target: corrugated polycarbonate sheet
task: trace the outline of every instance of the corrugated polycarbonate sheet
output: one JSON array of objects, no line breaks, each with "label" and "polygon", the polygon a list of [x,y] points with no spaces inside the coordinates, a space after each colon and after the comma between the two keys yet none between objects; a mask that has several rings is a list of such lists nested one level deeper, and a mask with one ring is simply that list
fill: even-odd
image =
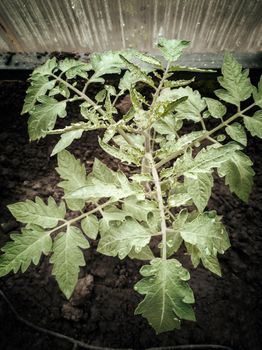
[{"label": "corrugated polycarbonate sheet", "polygon": [[220,52],[226,49],[238,52],[254,52],[261,51],[262,43],[262,0],[128,0],[0,0],[0,51],[23,51],[27,52],[40,51],[57,51],[88,52],[119,49],[133,47],[143,50],[151,51],[154,44],[159,36],[170,38],[186,39],[192,41],[191,52]]}]

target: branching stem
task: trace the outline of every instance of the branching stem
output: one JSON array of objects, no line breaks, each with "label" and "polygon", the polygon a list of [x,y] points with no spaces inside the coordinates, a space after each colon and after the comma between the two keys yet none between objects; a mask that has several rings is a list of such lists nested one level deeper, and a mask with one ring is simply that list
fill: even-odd
[{"label": "branching stem", "polygon": [[189,144],[188,144],[183,148],[167,157],[168,158],[163,159],[156,164],[156,169],[158,169],[159,168],[178,156],[184,153],[186,149],[193,146],[195,143],[200,142],[206,139],[219,130],[228,125],[236,119],[240,117],[246,112],[255,106],[257,106],[255,102],[248,107],[243,110],[236,113],[225,121],[221,122],[219,125],[212,129],[213,130],[208,131],[198,138]]},{"label": "branching stem", "polygon": [[62,224],[56,227],[48,232],[49,235],[65,227],[70,227],[70,225],[86,217],[87,216],[96,212],[100,212],[103,208],[113,203],[112,200],[108,200],[108,201],[100,205],[97,205],[97,207],[91,210],[76,217],[70,220],[68,220]]},{"label": "branching stem", "polygon": [[[105,111],[95,102],[84,93],[68,82],[60,77],[56,76],[55,74],[51,74],[56,80],[62,83],[77,94],[88,103],[95,108],[95,110],[101,114],[101,115],[106,116],[106,111]],[[124,130],[119,127],[118,126],[117,130],[122,137],[133,147],[137,147],[136,146],[132,140],[128,136],[125,132]],[[85,91],[85,90],[86,89],[82,90]]]}]

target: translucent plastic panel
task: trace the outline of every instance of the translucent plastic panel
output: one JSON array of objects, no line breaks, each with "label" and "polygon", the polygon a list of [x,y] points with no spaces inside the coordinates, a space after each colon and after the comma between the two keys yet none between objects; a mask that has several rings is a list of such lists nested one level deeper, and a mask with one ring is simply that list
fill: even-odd
[{"label": "translucent plastic panel", "polygon": [[191,52],[218,52],[228,49],[240,52],[255,52],[261,50],[262,40],[262,0],[118,0],[0,0],[0,50],[25,51],[56,51],[89,52],[134,47],[144,50],[151,50],[154,43],[160,35],[170,38],[186,39],[192,41]]}]

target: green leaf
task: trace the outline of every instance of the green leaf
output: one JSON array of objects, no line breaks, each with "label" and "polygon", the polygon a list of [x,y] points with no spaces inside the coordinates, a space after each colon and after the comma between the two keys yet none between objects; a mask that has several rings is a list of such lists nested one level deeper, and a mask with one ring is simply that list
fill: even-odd
[{"label": "green leaf", "polygon": [[169,68],[169,72],[175,72],[179,71],[186,72],[202,72],[206,73],[208,72],[212,73],[216,73],[216,70],[209,69],[205,69],[193,67],[186,66],[180,65],[175,65],[177,66],[172,66]]},{"label": "green leaf", "polygon": [[135,315],[140,314],[147,319],[149,323],[155,330],[157,334],[160,333],[170,331],[176,328],[180,328],[180,319],[195,321],[195,317],[194,312],[190,304],[194,303],[194,296],[192,291],[187,282],[190,277],[189,272],[175,259],[164,260],[157,258],[150,262],[150,265],[146,265],[141,268],[140,273],[144,278],[137,283],[134,288],[141,294],[145,295],[144,299],[138,306],[135,311]]},{"label": "green leaf", "polygon": [[76,77],[77,76],[79,76],[83,78],[87,78],[87,71],[91,70],[92,68],[91,64],[89,64],[82,62],[81,61],[68,58],[67,58],[62,61],[59,62],[59,66],[58,67],[61,71],[61,72],[65,73],[67,79],[72,79]]},{"label": "green leaf", "polygon": [[167,88],[176,88],[185,86],[190,84],[195,81],[195,78],[193,78],[189,80],[165,80],[164,83],[164,87]]},{"label": "green leaf", "polygon": [[50,261],[53,265],[52,273],[55,277],[57,281],[60,288],[68,300],[73,292],[77,282],[80,269],[79,266],[85,266],[85,261],[83,253],[80,248],[84,249],[89,248],[89,244],[87,240],[78,228],[70,226],[66,232],[60,232],[55,238],[53,246],[53,253],[50,259]]},{"label": "green leaf", "polygon": [[120,147],[122,148],[118,148],[110,145],[99,138],[99,144],[102,149],[110,155],[120,160],[129,164],[134,164],[139,166],[140,165],[143,154],[139,148],[135,148],[128,145],[126,148]]},{"label": "green leaf", "polygon": [[203,212],[206,206],[211,195],[211,191],[213,186],[213,178],[212,174],[208,173],[199,173],[193,176],[187,177],[186,176],[185,182],[185,186],[189,195],[192,199],[198,210],[198,211]]},{"label": "green leaf", "polygon": [[154,82],[151,77],[144,72],[141,68],[136,65],[132,63],[128,60],[122,55],[120,55],[120,57],[123,61],[128,69],[131,73],[133,77],[133,79],[136,79],[137,81],[141,81],[149,85],[150,86],[154,87]]},{"label": "green leaf", "polygon": [[36,74],[31,77],[30,81],[30,85],[26,92],[26,96],[21,114],[24,114],[31,111],[35,105],[39,97],[45,95],[47,91],[52,89],[55,86],[56,80],[49,80],[48,77],[40,75],[41,74]]},{"label": "green leaf", "polygon": [[125,65],[120,57],[120,52],[114,51],[116,52],[109,51],[108,52],[102,53],[95,53],[90,55],[90,60],[92,67],[92,68],[95,72],[93,76],[89,79],[93,82],[97,82],[104,83],[104,79],[100,77],[106,74],[119,74],[121,73],[121,69],[124,69]]},{"label": "green leaf", "polygon": [[48,59],[44,64],[39,66],[33,71],[32,76],[32,77],[37,74],[42,75],[40,76],[50,75],[54,72],[53,71],[57,66],[57,62],[55,57],[51,58],[53,59]]},{"label": "green leaf", "polygon": [[8,205],[8,209],[17,220],[23,223],[28,224],[33,224],[38,225],[44,228],[52,228],[56,226],[60,220],[64,219],[66,211],[65,206],[63,202],[58,206],[53,198],[51,197],[48,198],[48,202],[46,205],[40,197],[35,197],[35,202],[31,200],[27,200],[23,202],[19,202],[14,204]]},{"label": "green leaf", "polygon": [[156,132],[157,132],[162,135],[172,135],[176,134],[177,131],[181,129],[182,125],[182,121],[177,119],[172,113],[171,115],[167,115],[164,117],[155,121],[152,126]]},{"label": "green leaf", "polygon": [[221,118],[225,115],[227,110],[225,106],[220,102],[216,100],[211,98],[207,98],[205,97],[204,99],[207,105],[208,109],[208,110],[213,118]]},{"label": "green leaf", "polygon": [[90,238],[95,240],[97,237],[98,232],[99,224],[98,220],[96,216],[92,214],[90,214],[81,221],[81,227],[84,233]]},{"label": "green leaf", "polygon": [[70,91],[68,87],[63,83],[60,83],[52,89],[49,93],[49,96],[54,96],[59,94],[65,97],[65,98],[69,98],[70,96]]},{"label": "green leaf", "polygon": [[52,156],[60,152],[66,148],[76,139],[82,138],[81,137],[84,130],[78,129],[76,130],[69,131],[63,134],[62,134],[60,139],[54,148],[51,154],[51,156]]},{"label": "green leaf", "polygon": [[224,89],[220,89],[215,91],[216,96],[225,101],[235,105],[239,106],[241,101],[243,101],[250,97],[253,89],[249,78],[248,77],[249,73],[247,69],[242,71],[242,66],[237,61],[231,53],[227,52],[224,57],[224,60],[222,68],[222,72],[223,76],[218,77],[218,81]]},{"label": "green leaf", "polygon": [[107,206],[106,208],[102,210],[103,220],[109,223],[111,221],[119,221],[123,222],[128,215],[129,217],[129,213],[123,210],[116,207],[115,205],[110,205],[112,206]]},{"label": "green leaf", "polygon": [[169,61],[175,61],[181,56],[183,49],[187,48],[190,44],[190,42],[189,41],[181,40],[171,40],[163,38],[160,38],[157,45],[160,50],[163,54],[166,60]]},{"label": "green leaf", "polygon": [[121,171],[115,172],[111,170],[105,165],[97,159],[95,159],[92,172],[93,173],[89,174],[85,185],[73,191],[65,196],[65,198],[82,199],[88,201],[97,200],[101,198],[106,198],[111,197],[113,201],[133,195],[141,195],[142,189],[140,185],[134,183],[130,183],[127,178]]},{"label": "green leaf", "polygon": [[[86,171],[84,165],[80,163],[80,161],[75,158],[70,152],[64,150],[58,154],[58,166],[56,170],[60,176],[64,181],[60,182],[58,186],[63,188],[65,194],[71,193],[73,191],[77,190],[77,189],[86,185]],[[81,199],[66,199],[68,207],[72,210],[82,210],[85,204],[85,201]]]},{"label": "green leaf", "polygon": [[171,207],[179,207],[185,205],[189,204],[188,203],[191,199],[191,195],[187,193],[175,193],[177,194],[173,194],[168,197],[168,206]]},{"label": "green leaf", "polygon": [[140,252],[136,252],[134,247],[132,249],[128,255],[128,257],[132,259],[145,260],[150,260],[154,259],[154,256],[149,246],[147,244],[146,246],[142,248]]},{"label": "green leaf", "polygon": [[[234,140],[240,143],[245,146],[247,145],[247,138],[246,133],[244,128],[240,123],[236,122],[232,124],[227,126],[225,129],[226,133]],[[261,137],[262,135],[262,133],[261,133]],[[262,127],[262,124],[261,122],[261,124]],[[262,123],[262,119],[261,120]],[[262,128],[261,129],[262,132],[262,129]]]},{"label": "green leaf", "polygon": [[258,84],[258,88],[253,87],[253,97],[256,104],[258,106],[261,108],[262,108],[262,77],[261,75],[260,80]]},{"label": "green leaf", "polygon": [[53,129],[56,123],[57,117],[64,118],[66,115],[66,101],[60,101],[60,102],[53,98],[48,96],[41,96],[37,98],[40,103],[36,105],[30,112],[30,116],[28,122],[28,129],[30,140],[36,140],[42,137],[46,136],[47,132]]},{"label": "green leaf", "polygon": [[148,200],[144,199],[145,200],[140,201],[134,196],[130,197],[129,197],[124,200],[123,209],[131,216],[135,219],[139,221],[143,221],[148,222],[149,216],[150,215],[154,215],[159,211],[158,206],[156,202],[152,200]]},{"label": "green leaf", "polygon": [[172,138],[163,144],[156,152],[156,156],[160,158],[160,159],[165,158],[172,154],[176,152],[178,152],[185,148],[187,146],[191,145],[191,143],[198,140],[205,132],[206,131],[194,131],[192,132],[184,135],[175,141]]},{"label": "green leaf", "polygon": [[36,225],[33,229],[29,229],[23,228],[21,233],[12,233],[10,236],[12,241],[7,242],[5,246],[1,250],[5,253],[0,256],[0,276],[4,276],[13,270],[16,274],[19,270],[21,266],[22,273],[26,271],[32,261],[36,265],[38,264],[42,253],[46,255],[50,252],[52,245],[52,241],[48,233],[41,228]]},{"label": "green leaf", "polygon": [[118,86],[121,92],[122,91],[131,90],[136,83],[141,80],[137,77],[137,76],[133,74],[129,71],[126,71],[123,77],[120,79],[119,86]]},{"label": "green leaf", "polygon": [[161,62],[155,57],[152,56],[147,53],[143,53],[139,51],[135,50],[132,50],[131,53],[134,52],[134,55],[143,62],[156,67],[159,68],[163,67],[162,66]]},{"label": "green leaf", "polygon": [[200,93],[196,90],[194,91],[189,87],[184,87],[186,88],[181,87],[177,89],[164,88],[161,92],[160,97],[159,95],[158,101],[173,101],[179,99],[183,97],[188,97],[184,102],[178,104],[178,105],[175,109],[176,113],[176,117],[182,119],[188,119],[197,122],[201,120],[201,113],[206,107],[205,101],[201,97]]},{"label": "green leaf", "polygon": [[150,232],[143,226],[133,219],[129,217],[121,223],[113,221],[109,224],[106,220],[103,225],[100,226],[100,230],[101,238],[97,250],[101,253],[110,256],[116,256],[118,255],[120,259],[124,259],[131,251],[133,247],[136,253],[138,253],[149,243],[151,236]]},{"label": "green leaf", "polygon": [[217,168],[221,166],[225,162],[229,160],[233,156],[234,152],[240,149],[239,145],[235,143],[227,143],[229,144],[218,146],[208,146],[204,148],[197,154],[195,158],[192,158],[190,153],[185,153],[183,157],[179,158],[176,162],[173,168],[173,173],[177,176],[183,175],[186,176],[193,176],[199,173],[205,173],[210,172],[213,168]]},{"label": "green leaf", "polygon": [[252,168],[253,163],[250,158],[242,152],[238,151],[233,153],[232,153],[231,157],[224,163],[219,166],[218,172],[221,177],[225,176],[225,181],[226,185],[229,185],[230,191],[235,193],[239,198],[245,202],[248,202],[249,196],[251,192],[253,184],[253,176],[256,174]]},{"label": "green leaf", "polygon": [[182,103],[187,100],[187,96],[185,96],[172,101],[158,101],[155,105],[155,107],[153,111],[153,114],[150,119],[153,120],[153,121],[166,116],[169,115],[176,110],[177,110],[177,106],[178,106]]},{"label": "green leaf", "polygon": [[[214,212],[205,212],[200,214],[196,218],[189,222],[185,222],[183,226],[180,230],[180,234],[184,241],[189,244],[189,254],[192,247],[190,247],[191,244],[194,248],[192,262],[195,267],[198,265],[200,258],[202,261],[204,266],[208,268],[212,267],[210,259],[214,261],[217,257],[217,253],[223,254],[230,246],[228,235],[221,221],[221,217],[217,216]],[[217,264],[215,269],[211,269],[211,271],[221,276],[221,271],[217,269]],[[210,262],[206,264],[207,260]]]},{"label": "green leaf", "polygon": [[175,217],[172,223],[172,228],[169,228],[167,232],[167,255],[168,257],[172,256],[175,252],[177,252],[183,242],[183,240],[180,234],[180,231],[187,219],[189,214],[187,210],[188,209],[182,209]]},{"label": "green leaf", "polygon": [[262,110],[260,110],[254,113],[253,117],[244,117],[244,122],[245,126],[252,136],[256,136],[260,138],[262,138]]}]

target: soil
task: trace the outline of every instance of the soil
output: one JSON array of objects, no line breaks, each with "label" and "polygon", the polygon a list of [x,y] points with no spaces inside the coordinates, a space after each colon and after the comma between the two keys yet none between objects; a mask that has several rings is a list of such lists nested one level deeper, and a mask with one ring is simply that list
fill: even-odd
[{"label": "soil", "polygon": [[[224,215],[223,221],[229,233],[232,246],[220,259],[223,275],[221,279],[201,267],[194,270],[188,258],[183,251],[176,256],[190,271],[191,277],[190,284],[194,291],[196,301],[195,308],[197,323],[183,322],[181,330],[157,335],[142,317],[133,315],[134,310],[141,298],[133,289],[134,283],[140,279],[139,270],[143,263],[128,258],[123,260],[104,256],[96,252],[97,241],[93,241],[89,250],[85,252],[86,266],[81,270],[78,291],[70,303],[64,298],[51,274],[51,269],[47,258],[42,258],[38,266],[32,265],[26,273],[10,274],[0,280],[0,287],[13,304],[18,313],[27,320],[35,324],[81,340],[95,346],[126,348],[143,348],[191,344],[217,344],[229,346],[236,350],[258,350],[262,348],[261,332],[262,322],[262,236],[261,232],[262,222],[262,157],[262,141],[256,138],[250,139],[246,150],[254,162],[254,168],[256,172],[254,188],[248,204],[244,204],[228,191],[221,180],[217,179],[209,206]],[[0,221],[6,223],[15,228],[16,224],[6,208],[7,204],[28,198],[32,199],[37,195],[45,199],[51,194],[57,201],[61,196],[61,190],[57,187],[58,177],[55,171],[56,159],[49,157],[57,137],[49,137],[38,142],[29,143],[26,128],[26,117],[20,117],[26,86],[24,81],[1,81],[0,86],[0,163],[0,191],[1,195],[0,210]],[[0,350],[37,350],[72,349],[72,344],[33,330],[18,321],[0,295]],[[95,156],[114,169],[120,167],[119,163],[100,150],[97,143],[97,133],[86,133],[80,141],[76,141],[70,150],[85,163],[89,171]],[[1,233],[0,238],[0,247],[8,240],[9,233]],[[69,114],[72,119],[76,112],[73,107]],[[121,166],[122,170],[129,172],[128,166]],[[80,293],[87,290],[83,298]]]}]

